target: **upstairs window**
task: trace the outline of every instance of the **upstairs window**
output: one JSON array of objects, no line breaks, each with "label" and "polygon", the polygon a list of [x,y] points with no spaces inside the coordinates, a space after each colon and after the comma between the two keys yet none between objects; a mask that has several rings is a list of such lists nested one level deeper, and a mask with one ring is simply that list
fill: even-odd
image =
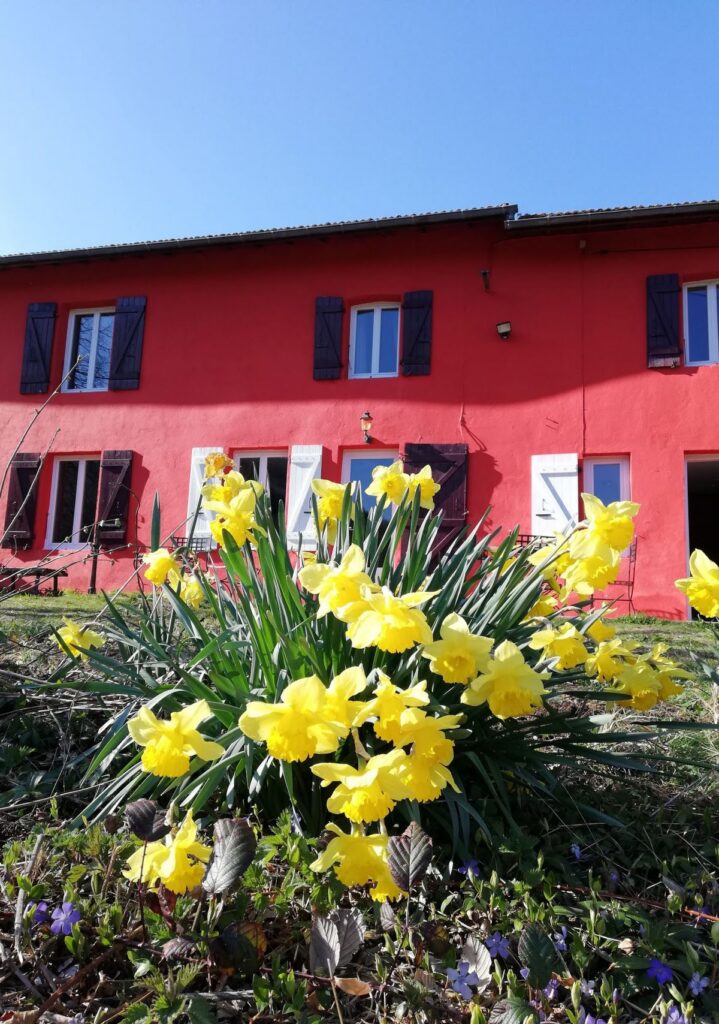
[{"label": "upstairs window", "polygon": [[254,452],[237,452],[234,457],[236,467],[246,480],[255,480],[262,484],[269,495],[273,516],[277,520],[280,500],[286,505],[288,462],[288,457],[285,452],[259,451]]},{"label": "upstairs window", "polygon": [[93,525],[96,521],[100,470],[100,458],[72,459],[55,459],[54,463],[46,548],[70,548],[83,546],[91,539]]},{"label": "upstairs window", "polygon": [[601,457],[584,460],[584,485],[583,490],[597,497],[606,505],[612,502],[630,500],[629,459],[625,457]]},{"label": "upstairs window", "polygon": [[718,282],[702,282],[689,284],[684,287],[684,334],[686,345],[686,365],[705,365],[719,362],[719,309],[717,297]]},{"label": "upstairs window", "polygon": [[353,307],[351,313],[350,336],[350,357],[349,378],[365,378],[393,377],[398,375],[399,357],[399,336],[400,308],[399,304],[378,303]]},{"label": "upstairs window", "polygon": [[70,313],[63,377],[70,375],[63,385],[63,392],[83,392],[104,391],[109,389],[110,368],[115,310],[110,309],[77,310]]}]

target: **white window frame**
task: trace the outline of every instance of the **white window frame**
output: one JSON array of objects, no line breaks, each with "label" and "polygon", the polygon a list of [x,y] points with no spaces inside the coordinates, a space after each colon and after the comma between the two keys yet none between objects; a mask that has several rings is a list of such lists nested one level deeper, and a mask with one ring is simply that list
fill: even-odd
[{"label": "white window frame", "polygon": [[[268,491],[268,472],[267,463],[269,458],[278,457],[287,459],[289,472],[289,452],[287,449],[269,450],[262,449],[260,450],[235,450],[232,456],[234,464],[234,468],[239,472],[239,460],[243,458],[248,458],[259,459],[259,482]],[[287,504],[288,483],[286,478],[285,487],[285,496],[284,503]]]},{"label": "white window frame", "polygon": [[[397,302],[372,302],[351,307],[350,331],[349,366],[348,375],[349,379],[365,379],[397,377],[399,373],[399,361],[401,322],[401,304]],[[372,367],[370,373],[354,373],[354,362],[356,338],[356,326],[358,313],[369,310],[375,311],[373,322],[372,349]],[[391,371],[379,372],[381,313],[382,309],[396,309],[398,313],[397,344],[395,368]]]},{"label": "white window frame", "polygon": [[[47,522],[45,548],[52,550],[78,550],[86,547],[90,540],[89,536],[83,541],[80,536],[82,512],[87,462],[94,461],[100,463],[102,457],[98,455],[77,455],[56,457],[53,462],[53,469],[50,500]],[[72,536],[73,540],[69,542],[54,542],[53,537],[53,532],[58,496],[60,464],[65,462],[78,462],[78,475],[76,485]],[[99,496],[99,480],[98,482],[98,498]]]},{"label": "white window frame", "polygon": [[[685,283],[682,290],[683,308],[683,325],[685,344],[685,366],[701,366],[719,363],[719,331],[718,308],[718,295],[719,281],[715,279],[703,281],[693,281]],[[708,341],[709,345],[708,360],[694,360],[690,359],[691,343],[689,328],[689,314],[688,291],[691,289],[705,287],[707,292]]]},{"label": "white window frame", "polygon": [[[117,312],[115,307],[94,307],[92,308],[71,310],[68,316],[68,325],[63,372],[64,382],[61,389],[63,393],[75,394],[104,392],[109,390],[109,385],[101,387],[94,387],[100,315]],[[69,379],[65,380],[70,371],[72,364],[72,351],[75,329],[76,317],[93,315],[94,319],[88,369],[88,384],[92,378],[92,385],[84,388],[71,388]]]},{"label": "white window frame", "polygon": [[394,461],[400,460],[400,454],[398,449],[380,449],[369,451],[362,449],[356,450],[345,450],[343,454],[342,463],[341,483],[346,484],[352,482],[350,474],[350,468],[352,461],[360,459],[367,461],[372,461],[377,462],[379,459],[390,458]]},{"label": "white window frame", "polygon": [[588,457],[583,460],[583,485],[582,490],[587,493],[594,494],[594,469],[596,465],[618,464],[620,468],[620,501],[629,501],[631,492],[630,483],[630,460],[628,456],[602,456],[600,457]]}]

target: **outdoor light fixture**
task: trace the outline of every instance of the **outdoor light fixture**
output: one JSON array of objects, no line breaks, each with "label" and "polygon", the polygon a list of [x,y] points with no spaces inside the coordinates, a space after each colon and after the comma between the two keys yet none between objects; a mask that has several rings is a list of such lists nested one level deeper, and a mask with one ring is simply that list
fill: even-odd
[{"label": "outdoor light fixture", "polygon": [[511,322],[507,321],[503,321],[496,324],[497,333],[501,340],[508,340],[511,334],[512,328]]},{"label": "outdoor light fixture", "polygon": [[364,442],[368,444],[371,443],[372,439],[370,435],[370,431],[373,423],[373,419],[369,411],[365,411],[360,418],[360,424],[364,437]]},{"label": "outdoor light fixture", "polygon": [[480,272],[482,278],[484,290],[487,291],[489,290],[490,280],[490,271],[487,269],[482,269]]}]

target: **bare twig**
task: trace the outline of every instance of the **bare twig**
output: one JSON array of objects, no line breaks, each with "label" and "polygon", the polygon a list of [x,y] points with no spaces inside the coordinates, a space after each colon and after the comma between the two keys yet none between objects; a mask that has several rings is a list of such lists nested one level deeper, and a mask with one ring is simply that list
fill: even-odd
[{"label": "bare twig", "polygon": [[[20,888],[18,894],[15,913],[14,926],[14,940],[15,952],[21,965],[24,961],[22,950],[22,942],[23,920],[26,898],[26,893],[24,889]],[[31,880],[39,855],[44,836],[41,832],[36,838],[32,853],[27,875]]]}]

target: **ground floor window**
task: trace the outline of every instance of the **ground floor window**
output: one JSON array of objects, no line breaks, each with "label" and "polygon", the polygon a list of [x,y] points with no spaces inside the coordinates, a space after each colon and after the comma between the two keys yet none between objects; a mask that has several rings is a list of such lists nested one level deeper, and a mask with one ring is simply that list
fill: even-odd
[{"label": "ground floor window", "polygon": [[278,451],[242,451],[235,454],[234,461],[237,469],[247,480],[255,480],[262,484],[269,495],[273,516],[277,518],[280,501],[286,506],[288,463],[288,457],[286,452]]},{"label": "ground floor window", "polygon": [[[362,507],[367,511],[376,504],[376,499],[366,494],[366,489],[372,481],[372,470],[378,466],[391,466],[399,457],[399,453],[395,451],[381,451],[367,452],[361,450],[345,452],[343,457],[342,476],[342,483],[356,481],[360,484]],[[391,515],[391,507],[388,505],[384,513],[384,518],[389,519]]]},{"label": "ground floor window", "polygon": [[100,458],[65,459],[61,458],[54,461],[48,530],[47,547],[79,547],[91,539],[92,526],[96,521],[100,466]]},{"label": "ground floor window", "polygon": [[719,533],[716,528],[719,517],[719,454],[686,457],[686,505],[688,540],[687,561],[690,552],[698,548],[705,552],[712,561],[719,562]]},{"label": "ground floor window", "polygon": [[606,505],[612,502],[630,500],[629,458],[612,456],[589,458],[584,460],[584,473],[583,490],[596,496]]}]

